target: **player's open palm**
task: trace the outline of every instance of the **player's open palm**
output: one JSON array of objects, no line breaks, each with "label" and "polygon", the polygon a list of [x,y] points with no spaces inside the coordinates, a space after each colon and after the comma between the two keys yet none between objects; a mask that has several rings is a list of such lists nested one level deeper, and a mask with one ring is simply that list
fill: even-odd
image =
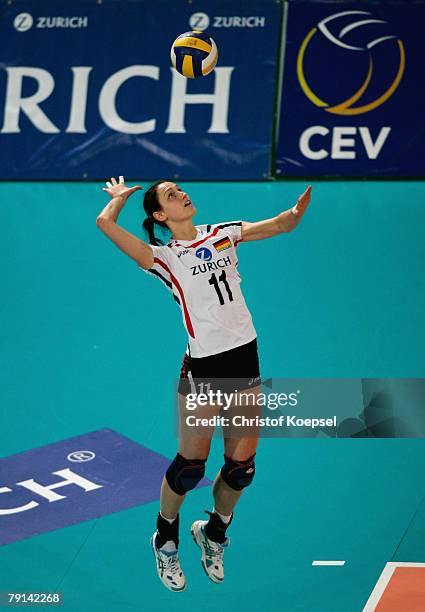
[{"label": "player's open palm", "polygon": [[120,196],[127,198],[136,191],[140,190],[143,188],[137,185],[131,188],[126,186],[124,180],[124,176],[119,176],[119,182],[112,176],[109,183],[109,181],[106,182],[106,188],[102,188],[102,190],[108,193],[112,198]]},{"label": "player's open palm", "polygon": [[293,214],[301,218],[310,203],[312,186],[310,185],[300,197],[298,198],[296,206],[293,209]]}]

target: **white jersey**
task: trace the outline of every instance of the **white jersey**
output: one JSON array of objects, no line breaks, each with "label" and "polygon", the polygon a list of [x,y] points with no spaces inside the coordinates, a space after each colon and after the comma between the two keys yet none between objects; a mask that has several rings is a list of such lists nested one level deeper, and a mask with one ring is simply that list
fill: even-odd
[{"label": "white jersey", "polygon": [[196,358],[209,356],[229,350],[248,343],[256,338],[256,333],[247,307],[240,288],[241,279],[237,268],[238,264],[236,246],[242,239],[242,221],[234,221],[212,225],[196,225],[197,235],[193,240],[180,241],[172,240],[165,246],[151,246],[154,257],[154,265],[146,272],[159,278],[172,293],[175,300],[180,306],[184,323],[189,337],[188,349],[191,356]]}]

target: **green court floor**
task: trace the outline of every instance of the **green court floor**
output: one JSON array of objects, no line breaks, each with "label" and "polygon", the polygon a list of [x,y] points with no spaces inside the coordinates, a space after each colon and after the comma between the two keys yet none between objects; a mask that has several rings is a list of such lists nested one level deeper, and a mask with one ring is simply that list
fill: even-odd
[{"label": "green court floor", "polygon": [[[174,595],[163,588],[156,575],[149,539],[156,523],[157,501],[0,547],[0,591],[59,590],[65,595],[62,609],[71,612],[150,610],[218,610],[224,608],[254,612],[260,609],[311,612],[360,612],[388,560],[425,562],[423,507],[425,444],[423,440],[262,439],[258,450],[256,479],[238,504],[230,531],[231,545],[226,554],[226,581],[220,586],[207,581],[189,533],[190,523],[213,505],[208,487],[191,492],[181,511],[181,560],[189,583],[186,592]],[[1,183],[3,229],[0,246],[2,263],[1,340],[0,458],[102,428],[110,428],[171,459],[176,451],[173,416],[173,386],[186,345],[180,312],[162,285],[143,273],[97,230],[94,219],[107,199],[97,184]],[[418,182],[315,182],[312,202],[300,226],[292,234],[238,246],[244,293],[258,333],[262,375],[268,377],[424,377],[425,351],[425,288],[424,261],[425,185]],[[307,183],[182,183],[198,209],[197,223],[268,218],[292,205]],[[141,234],[141,199],[137,194],[128,203],[119,221],[130,231]],[[222,463],[222,444],[216,439],[205,473],[212,480]],[[346,560],[343,567],[315,567],[313,560]]]}]

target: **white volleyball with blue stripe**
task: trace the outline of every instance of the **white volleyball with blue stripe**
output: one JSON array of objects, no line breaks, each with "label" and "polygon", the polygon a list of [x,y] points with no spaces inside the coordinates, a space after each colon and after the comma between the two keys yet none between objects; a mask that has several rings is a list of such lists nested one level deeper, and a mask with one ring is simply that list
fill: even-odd
[{"label": "white volleyball with blue stripe", "polygon": [[194,30],[180,35],[174,42],[171,48],[171,60],[174,67],[178,72],[187,78],[197,78],[208,75],[214,68],[217,62],[218,56],[217,46],[212,38],[202,31]]}]

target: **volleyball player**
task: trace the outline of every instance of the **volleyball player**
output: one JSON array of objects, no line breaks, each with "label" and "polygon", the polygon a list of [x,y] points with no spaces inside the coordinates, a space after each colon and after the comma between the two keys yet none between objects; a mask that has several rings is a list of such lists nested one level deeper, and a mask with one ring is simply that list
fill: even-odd
[{"label": "volleyball player", "polygon": [[[175,182],[164,180],[156,182],[144,194],[144,208],[146,215],[143,226],[147,233],[150,245],[128,232],[117,224],[118,217],[129,196],[142,187],[136,186],[128,188],[121,175],[118,182],[112,177],[104,189],[112,198],[97,218],[97,226],[126,254],[151,276],[155,276],[165,285],[181,308],[183,321],[188,334],[188,344],[181,368],[180,405],[184,406],[188,379],[234,378],[246,380],[246,387],[259,385],[260,377],[256,333],[241,291],[236,248],[239,243],[269,238],[294,229],[300,221],[310,201],[311,185],[299,198],[294,206],[272,218],[257,222],[235,221],[195,226],[192,220],[197,210],[188,196]],[[178,452],[167,470],[162,483],[156,530],[151,540],[159,577],[168,589],[176,592],[185,590],[186,580],[178,558],[179,530],[179,510],[188,491],[192,490],[203,477],[210,448],[212,432],[208,435],[192,435],[184,428],[180,428]],[[201,561],[206,574],[215,584],[224,580],[223,553],[229,542],[226,532],[233,518],[233,510],[244,489],[251,484],[255,473],[255,457],[259,436],[227,437],[224,432],[224,463],[213,484],[214,507],[207,520],[196,520],[191,527],[192,536],[201,550]],[[155,234],[155,226],[169,230],[171,236],[167,244],[162,244]]]}]

